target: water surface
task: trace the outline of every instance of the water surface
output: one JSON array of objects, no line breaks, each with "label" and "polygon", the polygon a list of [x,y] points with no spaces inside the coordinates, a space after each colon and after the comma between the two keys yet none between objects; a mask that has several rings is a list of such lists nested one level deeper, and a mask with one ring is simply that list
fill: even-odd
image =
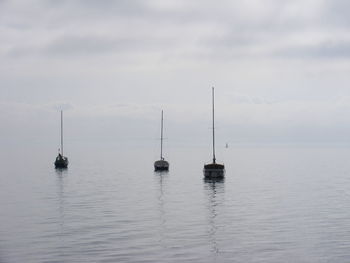
[{"label": "water surface", "polygon": [[207,181],[203,179],[202,168],[205,161],[210,159],[210,151],[203,148],[167,149],[167,158],[170,162],[170,172],[154,173],[152,165],[157,155],[147,149],[97,149],[92,155],[90,151],[70,150],[70,167],[66,170],[60,171],[53,168],[54,154],[34,154],[30,159],[25,151],[6,156],[6,163],[0,176],[0,262],[192,262],[348,262],[350,258],[350,176],[350,149],[337,147],[270,147],[232,147],[227,149],[218,149],[218,158],[224,162],[226,167],[226,178],[221,181]]}]

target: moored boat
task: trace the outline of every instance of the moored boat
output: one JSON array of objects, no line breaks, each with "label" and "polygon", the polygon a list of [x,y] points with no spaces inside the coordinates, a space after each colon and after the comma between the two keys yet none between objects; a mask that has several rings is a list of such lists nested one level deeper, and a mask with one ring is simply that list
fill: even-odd
[{"label": "moored boat", "polygon": [[68,166],[68,158],[61,155],[61,153],[59,153],[58,156],[57,155],[54,165],[55,163],[55,168],[67,168]]},{"label": "moored boat", "polygon": [[213,152],[213,159],[212,163],[206,164],[205,163],[203,171],[205,179],[206,178],[223,178],[225,175],[225,168],[224,164],[222,164],[216,163],[215,148],[215,121],[214,116],[215,118],[214,111],[214,86],[212,89],[212,132]]},{"label": "moored boat", "polygon": [[154,162],[154,167],[155,171],[168,171],[169,169],[169,163],[164,159],[163,154],[163,111],[162,109],[161,116],[161,147],[160,156],[160,160],[158,160]]},{"label": "moored boat", "polygon": [[63,112],[61,109],[61,148],[59,150],[58,156],[56,158],[55,163],[54,161],[55,168],[67,168],[68,166],[68,158],[63,155]]}]

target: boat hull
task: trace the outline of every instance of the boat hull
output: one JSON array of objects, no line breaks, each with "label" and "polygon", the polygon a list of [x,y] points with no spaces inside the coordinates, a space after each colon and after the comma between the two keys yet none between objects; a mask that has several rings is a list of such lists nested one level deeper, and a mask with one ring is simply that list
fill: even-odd
[{"label": "boat hull", "polygon": [[213,163],[211,164],[204,165],[203,173],[205,178],[223,178],[225,175],[225,169],[224,165],[220,164]]},{"label": "boat hull", "polygon": [[169,169],[169,163],[167,161],[163,160],[159,160],[154,163],[154,167],[155,171],[168,171]]},{"label": "boat hull", "polygon": [[57,157],[54,164],[55,166],[55,168],[67,168],[68,166],[68,158],[66,157]]}]

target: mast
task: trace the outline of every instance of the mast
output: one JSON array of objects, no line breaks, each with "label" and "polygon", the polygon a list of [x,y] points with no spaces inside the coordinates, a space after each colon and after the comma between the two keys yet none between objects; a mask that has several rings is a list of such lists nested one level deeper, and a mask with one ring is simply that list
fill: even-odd
[{"label": "mast", "polygon": [[162,161],[163,159],[162,155],[163,141],[163,111],[162,109],[161,116],[161,150],[160,157]]},{"label": "mast", "polygon": [[63,112],[61,109],[61,153],[63,157]]},{"label": "mast", "polygon": [[214,87],[212,87],[212,128],[213,150],[213,163],[216,163],[215,150],[215,134],[214,117]]}]

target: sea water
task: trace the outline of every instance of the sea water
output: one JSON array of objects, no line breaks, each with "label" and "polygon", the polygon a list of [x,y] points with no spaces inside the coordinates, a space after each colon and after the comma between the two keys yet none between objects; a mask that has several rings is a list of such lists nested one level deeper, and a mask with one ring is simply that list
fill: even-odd
[{"label": "sea water", "polygon": [[36,152],[23,149],[7,153],[2,156],[3,163],[0,178],[0,263],[36,262],[350,262],[350,148],[335,146],[304,146],[282,145],[246,146],[230,145],[230,148],[218,147],[217,159],[226,165],[226,179],[219,181],[207,181],[203,179],[203,164],[211,159],[210,149],[203,147],[180,147],[166,150],[165,158],[170,162],[170,172],[157,173],[153,172],[153,162],[160,156],[148,147],[123,148],[113,147],[66,147],[70,162],[68,170],[55,170],[53,164],[56,155],[46,150],[41,152],[37,146]]}]

